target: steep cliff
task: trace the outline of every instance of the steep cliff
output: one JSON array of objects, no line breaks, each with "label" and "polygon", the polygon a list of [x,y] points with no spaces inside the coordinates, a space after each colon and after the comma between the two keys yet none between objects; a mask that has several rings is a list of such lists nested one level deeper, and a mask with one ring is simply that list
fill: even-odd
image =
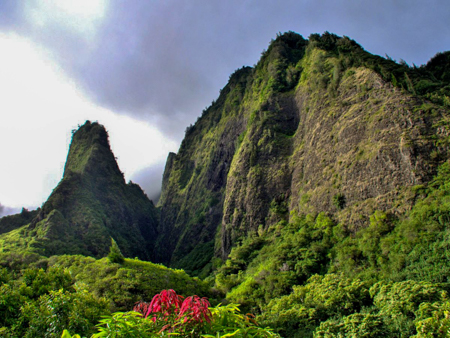
[{"label": "steep cliff", "polygon": [[217,229],[221,225],[224,196],[224,189],[226,185],[228,172],[237,146],[237,141],[245,129],[246,123],[242,104],[244,92],[251,74],[251,68],[243,68],[231,76],[228,84],[222,91],[217,101],[205,110],[195,125],[188,128],[178,154],[170,154],[168,159],[163,177],[163,191],[159,202],[160,210],[160,227],[161,235],[158,239],[156,247],[158,251],[157,258],[162,262],[184,267],[191,271],[203,268],[210,260],[214,251],[214,240]]},{"label": "steep cliff", "polygon": [[436,171],[437,165],[447,158],[448,145],[449,87],[447,54],[438,55],[425,67],[412,67],[369,54],[353,41],[330,34],[312,35],[307,41],[297,34],[290,32],[277,37],[254,68],[246,67],[234,73],[218,98],[187,131],[178,153],[170,155],[164,175],[162,196],[160,201],[161,219],[156,257],[161,261],[199,273],[213,255],[226,258],[232,247],[250,232],[262,231],[282,220],[289,220],[293,215],[327,213],[351,232],[366,226],[373,211],[379,210],[394,214],[409,209],[414,201],[409,188],[429,181]]}]

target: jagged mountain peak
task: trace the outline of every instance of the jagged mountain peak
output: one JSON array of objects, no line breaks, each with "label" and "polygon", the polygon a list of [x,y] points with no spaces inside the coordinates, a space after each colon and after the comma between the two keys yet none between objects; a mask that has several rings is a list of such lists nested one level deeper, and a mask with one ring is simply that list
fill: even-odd
[{"label": "jagged mountain peak", "polygon": [[123,175],[118,166],[110,147],[108,134],[104,126],[96,122],[86,121],[79,129],[73,132],[72,140],[64,171],[64,177],[74,173],[91,175],[98,179],[102,177],[120,181],[124,181]]},{"label": "jagged mountain peak", "polygon": [[100,123],[87,121],[83,126],[74,131],[62,179],[24,232],[28,249],[44,255],[59,254],[82,254],[101,257],[108,253],[112,237],[120,246],[125,256],[150,260],[152,257],[153,243],[156,239],[157,229],[157,217],[156,208],[138,185],[132,183],[126,184],[123,175],[118,166],[109,144],[108,135],[104,127]]}]

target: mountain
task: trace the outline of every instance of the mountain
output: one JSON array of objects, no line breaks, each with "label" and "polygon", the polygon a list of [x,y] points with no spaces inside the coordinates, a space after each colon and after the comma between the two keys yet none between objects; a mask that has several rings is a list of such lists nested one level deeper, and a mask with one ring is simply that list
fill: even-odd
[{"label": "mountain", "polygon": [[353,40],[328,33],[311,35],[308,41],[292,31],[278,36],[264,53],[256,66],[239,69],[233,74],[215,102],[203,112],[195,124],[187,128],[185,137],[177,154],[169,154],[163,178],[162,193],[158,206],[160,210],[159,234],[156,246],[156,259],[198,274],[210,270],[213,256],[226,260],[232,249],[252,233],[261,233],[282,221],[289,222],[298,215],[328,214],[351,234],[368,226],[371,215],[378,210],[394,217],[411,209],[416,197],[410,189],[428,183],[436,173],[438,166],[448,158],[449,132],[449,52],[439,54],[425,66],[413,67],[368,53]]},{"label": "mountain", "polygon": [[23,208],[21,213],[7,216],[0,218],[0,234],[5,233],[20,227],[31,222],[35,218],[38,213],[38,210],[28,211],[27,209]]},{"label": "mountain", "polygon": [[[157,210],[138,185],[131,183],[126,184],[122,173],[119,169],[109,145],[108,134],[103,126],[95,122],[86,121],[73,135],[62,179],[34,218],[26,225],[9,233],[9,242],[13,242],[21,248],[33,251],[45,256],[57,254],[82,254],[101,258],[107,254],[111,243],[111,236],[118,244],[125,256],[151,260],[153,245],[157,235]],[[17,235],[21,238],[21,244],[17,244]],[[8,250],[6,244],[2,251]]]},{"label": "mountain", "polygon": [[137,185],[125,182],[109,146],[108,136],[103,126],[88,121],[74,133],[64,172],[64,177],[39,211],[1,219],[0,226],[3,251],[25,248],[44,254],[78,253],[100,257],[107,253],[112,236],[126,257],[134,256],[186,269],[189,273],[207,275],[215,264],[228,258],[232,250],[249,236],[262,233],[282,222],[290,223],[298,216],[325,214],[343,227],[346,232],[355,234],[369,225],[371,216],[376,212],[385,213],[389,219],[395,219],[411,210],[417,199],[416,191],[427,184],[435,175],[439,166],[448,158],[449,138],[450,52],[438,53],[426,66],[413,67],[368,53],[353,40],[328,33],[311,35],[308,40],[293,32],[278,35],[254,67],[244,67],[234,72],[218,97],[187,130],[178,153],[169,153],[163,177],[161,197],[156,208]]}]

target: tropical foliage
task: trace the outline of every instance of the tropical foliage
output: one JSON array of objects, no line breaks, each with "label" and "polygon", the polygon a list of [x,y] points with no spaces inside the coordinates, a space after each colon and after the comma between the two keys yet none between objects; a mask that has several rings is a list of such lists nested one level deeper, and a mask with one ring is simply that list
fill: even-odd
[{"label": "tropical foliage", "polygon": [[108,258],[97,260],[91,257],[77,256],[54,256],[48,259],[43,257],[29,263],[29,268],[21,268],[21,264],[9,261],[9,265],[0,269],[0,337],[59,337],[64,329],[86,336],[96,332],[95,326],[103,316],[116,311],[125,311],[131,309],[135,303],[145,299],[146,295],[155,293],[165,284],[187,293],[196,292],[207,295],[211,294],[204,282],[189,277],[184,271],[169,269],[161,265],[140,261],[136,259],[126,259],[120,264],[110,262]]},{"label": "tropical foliage", "polygon": [[97,325],[99,332],[93,335],[92,338],[109,337],[153,337],[168,336],[193,337],[280,337],[269,329],[259,327],[251,314],[240,315],[238,305],[230,304],[225,306],[219,305],[211,309],[208,299],[193,295],[185,298],[179,295],[173,290],[164,290],[155,295],[150,303],[138,302],[134,308],[134,312],[123,313],[119,312],[105,318]]}]

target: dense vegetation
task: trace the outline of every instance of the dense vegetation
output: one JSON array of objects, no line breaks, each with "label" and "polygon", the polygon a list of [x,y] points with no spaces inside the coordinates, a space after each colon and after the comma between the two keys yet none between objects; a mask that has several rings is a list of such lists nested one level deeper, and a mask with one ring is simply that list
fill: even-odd
[{"label": "dense vegetation", "polygon": [[427,185],[412,188],[416,202],[411,211],[404,215],[396,217],[377,211],[371,216],[369,226],[351,234],[341,224],[337,224],[329,217],[323,214],[292,217],[292,223],[282,222],[264,232],[252,233],[238,246],[233,248],[227,261],[217,271],[215,286],[227,293],[227,300],[243,304],[247,308],[260,314],[257,318],[262,323],[276,328],[283,336],[290,337],[331,337],[339,334],[372,337],[384,335],[395,337],[409,337],[418,333],[420,337],[428,337],[425,333],[433,333],[442,338],[448,335],[449,322],[447,317],[450,270],[449,249],[450,187],[450,165],[448,161],[440,167],[439,174]]},{"label": "dense vegetation", "polygon": [[[147,332],[149,337],[158,332],[153,325],[139,318],[118,313],[101,320],[99,329],[95,327],[103,316],[115,311],[131,310],[137,301],[146,301],[163,288],[173,288],[185,295],[199,294],[208,297],[217,304],[220,290],[226,295],[226,302],[241,304],[243,313],[251,312],[257,315],[256,320],[262,327],[270,326],[283,337],[331,337],[336,336],[377,337],[384,335],[391,337],[446,337],[450,324],[447,313],[450,309],[450,302],[448,298],[450,272],[448,223],[450,215],[450,163],[445,163],[440,168],[438,175],[428,185],[414,188],[416,203],[408,214],[395,217],[377,211],[372,215],[370,226],[355,233],[348,233],[343,226],[335,223],[332,218],[323,214],[292,217],[291,223],[281,222],[268,230],[249,234],[231,253],[225,263],[219,267],[215,276],[215,294],[211,292],[205,283],[189,277],[181,270],[171,270],[159,265],[134,259],[125,259],[121,264],[111,262],[120,252],[116,244],[112,243],[110,257],[99,260],[82,256],[53,256],[49,258],[27,255],[2,257],[0,304],[2,335],[6,337],[59,337],[63,329],[86,335],[97,332],[109,320],[119,325],[121,321],[129,320],[137,331]],[[219,307],[210,310],[239,315],[235,306]]]},{"label": "dense vegetation", "polygon": [[[97,123],[88,122],[74,133],[63,179],[41,209],[0,219],[0,337],[151,337],[175,335],[185,337],[450,337],[450,282],[450,181],[449,140],[450,53],[439,53],[424,66],[417,67],[366,53],[355,41],[328,33],[311,35],[308,40],[292,32],[277,36],[255,67],[244,67],[233,74],[218,98],[187,131],[178,153],[169,155],[163,179],[162,196],[157,209],[136,184],[126,184],[110,150],[106,130]],[[185,270],[175,270],[140,259],[162,262]]]},{"label": "dense vegetation", "polygon": [[126,259],[121,263],[111,262],[110,258],[96,259],[79,255],[65,255],[52,257],[3,255],[1,261],[3,266],[0,271],[0,307],[1,317],[0,327],[1,337],[59,337],[64,329],[86,335],[96,332],[95,326],[102,316],[117,311],[131,310],[136,302],[146,300],[153,295],[160,292],[163,287],[176,289],[183,294],[200,294],[211,297],[209,289],[203,281],[189,277],[183,270],[173,270],[160,265],[133,259]]}]

